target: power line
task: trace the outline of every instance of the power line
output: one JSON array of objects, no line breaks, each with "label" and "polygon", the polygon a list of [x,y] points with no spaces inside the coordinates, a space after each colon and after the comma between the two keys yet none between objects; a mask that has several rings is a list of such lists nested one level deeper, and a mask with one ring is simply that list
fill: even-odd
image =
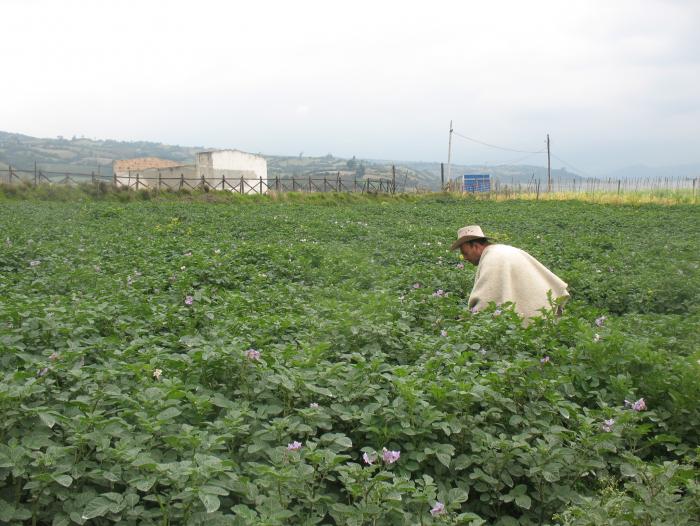
[{"label": "power line", "polygon": [[575,172],[577,172],[589,178],[596,178],[579,169],[557,156],[552,153],[551,156],[558,160],[571,169]]},{"label": "power line", "polygon": [[541,154],[546,152],[546,150],[547,149],[536,152],[534,152],[523,157],[522,157],[515,159],[506,161],[502,163],[499,164],[503,165],[507,165],[517,163],[522,161],[536,154]]},{"label": "power line", "polygon": [[529,151],[516,149],[494,145],[486,142],[463,135],[455,131],[452,131],[453,134],[464,139],[489,147],[501,150],[514,152],[519,153],[524,153],[531,154],[542,153],[542,151]]}]

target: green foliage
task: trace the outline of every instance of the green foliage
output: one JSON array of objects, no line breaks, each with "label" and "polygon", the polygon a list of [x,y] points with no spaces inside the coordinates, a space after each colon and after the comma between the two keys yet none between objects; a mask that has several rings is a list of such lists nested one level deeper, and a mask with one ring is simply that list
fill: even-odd
[{"label": "green foliage", "polygon": [[[466,524],[471,525],[698,524],[697,464],[700,386],[699,240],[695,207],[608,207],[574,202],[500,203],[431,198],[290,196],[280,201],[242,196],[212,207],[200,193],[121,202],[116,194],[95,200],[83,192],[80,199],[3,200],[0,277],[0,522],[48,524]],[[573,299],[561,319],[542,318],[525,328],[509,307],[472,314],[465,308],[474,273],[447,250],[458,226],[477,222],[500,240],[526,249],[570,283]],[[383,461],[383,449],[401,452],[395,462]],[[644,398],[647,410],[635,411],[626,404]]]}]

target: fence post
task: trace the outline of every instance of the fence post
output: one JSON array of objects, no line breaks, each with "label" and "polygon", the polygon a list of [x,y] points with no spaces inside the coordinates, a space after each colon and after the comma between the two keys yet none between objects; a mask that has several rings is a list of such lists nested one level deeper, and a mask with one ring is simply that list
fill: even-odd
[{"label": "fence post", "polygon": [[182,190],[184,185],[184,175],[185,174],[181,173],[179,185],[179,190]]},{"label": "fence post", "polygon": [[221,187],[222,191],[225,190],[225,185],[226,181],[225,174],[226,173],[222,174],[222,180]]},{"label": "fence post", "polygon": [[34,186],[36,187],[38,184],[37,168],[36,161],[34,163]]},{"label": "fence post", "polygon": [[262,194],[262,176],[259,176],[259,194],[263,195]]},{"label": "fence post", "polygon": [[112,176],[113,182],[113,186],[116,187],[117,185],[118,180],[117,179],[117,173],[115,172],[113,172],[113,178]]},{"label": "fence post", "polygon": [[308,192],[311,192],[312,188],[311,183],[312,185],[311,180],[311,176],[309,176],[308,181]]},{"label": "fence post", "polygon": [[140,180],[140,173],[137,172],[136,177],[136,190],[139,190]]},{"label": "fence post", "polygon": [[162,177],[160,170],[158,170],[157,190],[159,193],[161,189]]},{"label": "fence post", "polygon": [[12,183],[12,179],[13,175],[12,167],[10,164],[8,167],[8,183]]},{"label": "fence post", "polygon": [[281,191],[280,190],[280,180],[279,176],[276,176],[275,181],[275,187],[277,192]]},{"label": "fence post", "polygon": [[357,176],[355,175],[354,179],[354,183],[353,190],[355,192],[357,192]]},{"label": "fence post", "polygon": [[241,176],[239,184],[239,193],[242,195],[244,195],[244,180],[243,176]]},{"label": "fence post", "polygon": [[92,184],[94,185],[96,184],[96,180],[94,171],[91,172],[91,176]]}]

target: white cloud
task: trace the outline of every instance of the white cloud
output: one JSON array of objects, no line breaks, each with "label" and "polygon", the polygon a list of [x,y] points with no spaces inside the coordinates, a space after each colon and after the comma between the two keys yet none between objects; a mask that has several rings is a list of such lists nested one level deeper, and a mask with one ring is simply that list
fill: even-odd
[{"label": "white cloud", "polygon": [[[577,166],[603,168],[625,164],[697,161],[700,95],[700,42],[694,25],[700,17],[700,3],[622,0],[451,2],[371,2],[364,0],[342,5],[325,1],[276,2],[88,1],[11,0],[0,3],[0,17],[7,22],[0,33],[3,67],[16,81],[0,83],[0,128],[41,136],[83,134],[90,136],[234,147],[274,154],[326,154],[367,157],[445,160],[449,119],[462,132],[489,142],[525,149],[539,148],[548,132],[562,155]],[[454,154],[457,162],[495,162],[511,158],[491,150],[457,142]],[[673,154],[663,144],[674,141]]]}]

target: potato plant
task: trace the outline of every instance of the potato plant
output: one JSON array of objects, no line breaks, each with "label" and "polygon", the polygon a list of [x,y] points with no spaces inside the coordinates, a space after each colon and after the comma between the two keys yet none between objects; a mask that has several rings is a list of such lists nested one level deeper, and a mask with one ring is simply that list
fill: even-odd
[{"label": "potato plant", "polygon": [[[700,418],[700,236],[696,206],[614,206],[575,202],[487,202],[428,196],[424,198],[245,200],[213,205],[186,198],[125,203],[114,200],[49,201],[3,200],[0,205],[0,522],[11,524],[99,524],[346,525],[459,524],[474,525],[699,524],[698,462]],[[528,250],[571,285],[572,300],[559,320],[546,315],[525,328],[507,304],[472,315],[466,305],[475,270],[447,249],[458,227],[476,222],[499,240]]]}]

